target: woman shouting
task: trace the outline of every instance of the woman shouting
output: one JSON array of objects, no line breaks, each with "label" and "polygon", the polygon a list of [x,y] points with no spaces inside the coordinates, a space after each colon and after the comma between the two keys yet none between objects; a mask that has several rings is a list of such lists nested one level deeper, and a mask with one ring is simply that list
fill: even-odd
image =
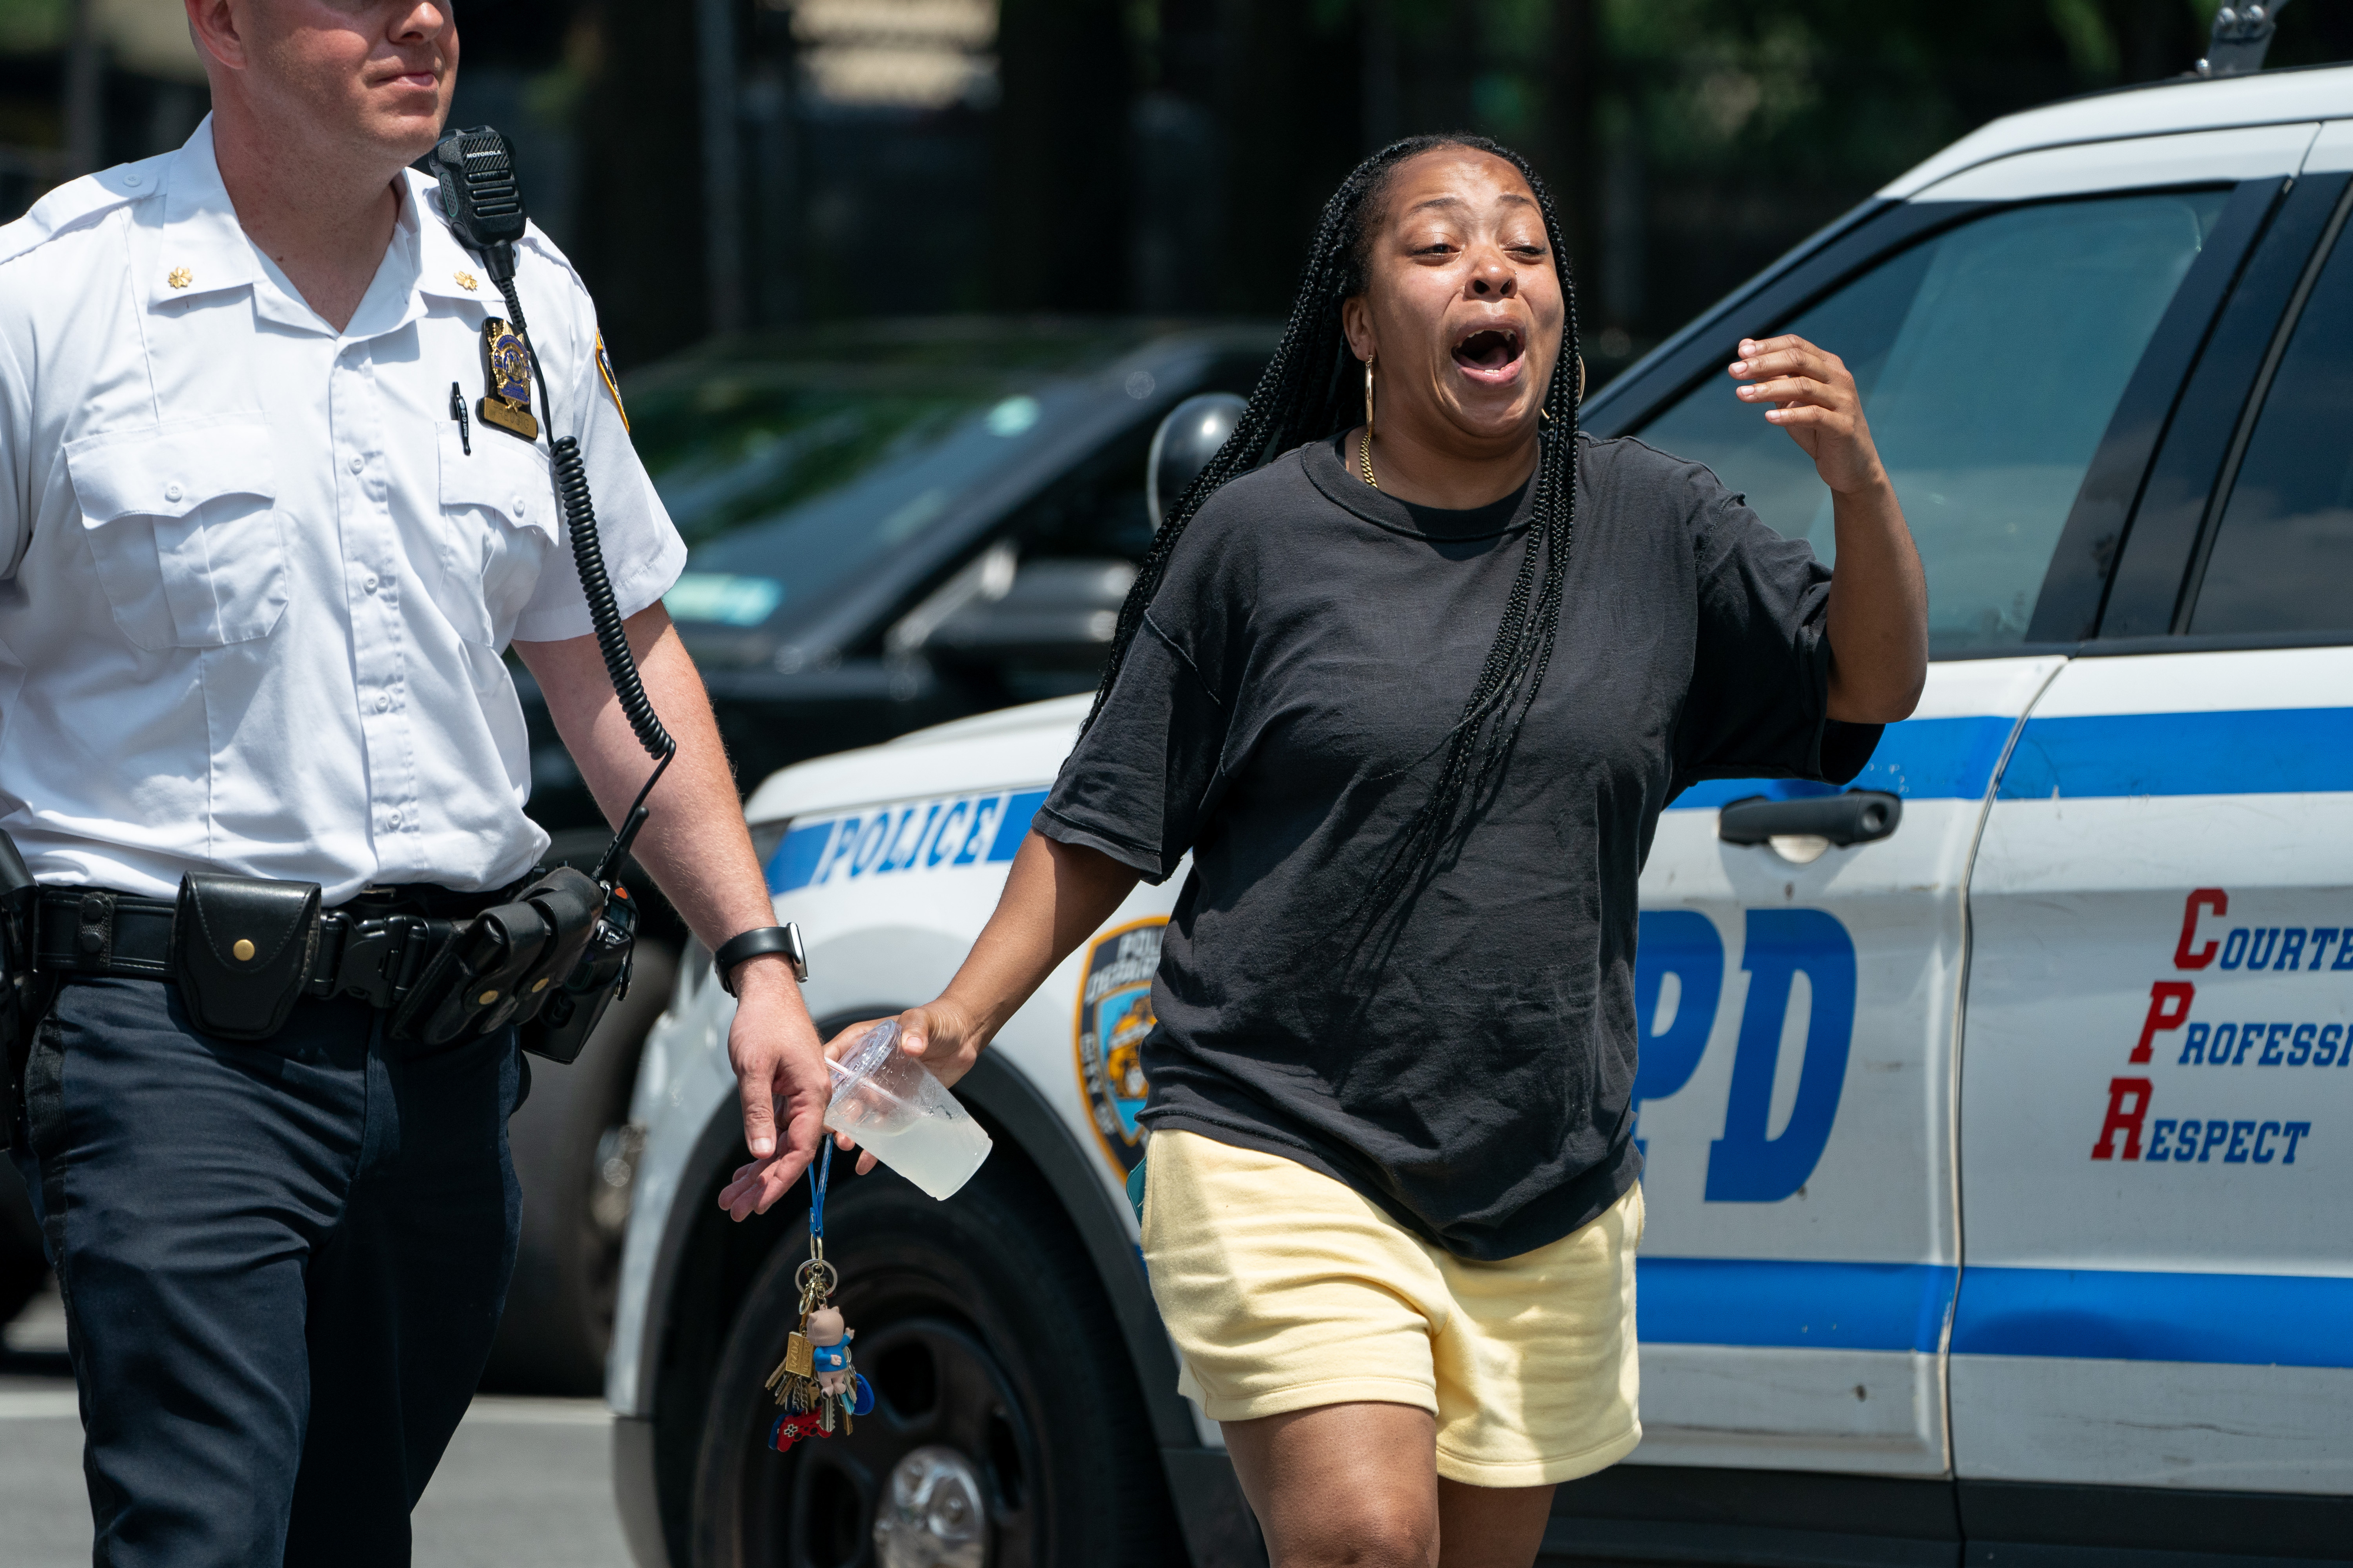
[{"label": "woman shouting", "polygon": [[[1554,1485],[1616,1462],[1639,1442],[1633,1256],[1643,1221],[1629,1101],[1636,1068],[1637,879],[1661,809],[1695,780],[1767,775],[1846,782],[1921,691],[1927,643],[1923,574],[1850,377],[1836,357],[1796,337],[1742,344],[1729,390],[1799,442],[1835,496],[1837,574],[1767,529],[1707,470],[1631,440],[1591,441],[1576,431],[1579,374],[1569,276],[1545,189],[1523,159],[1478,137],[1403,141],[1359,166],[1326,206],[1283,342],[1232,438],[1167,518],[1125,605],[1100,698],[1015,864],[997,910],[945,994],[902,1017],[909,1049],[953,1082],[1006,1019],[1134,889],[1193,862],[1166,931],[1143,1064],[1150,1084],[1143,1241],[1154,1292],[1181,1354],[1184,1387],[1222,1427],[1277,1568],[1333,1563],[1525,1568],[1538,1549]],[[773,1195],[749,1167],[722,1201],[744,1205]]]}]

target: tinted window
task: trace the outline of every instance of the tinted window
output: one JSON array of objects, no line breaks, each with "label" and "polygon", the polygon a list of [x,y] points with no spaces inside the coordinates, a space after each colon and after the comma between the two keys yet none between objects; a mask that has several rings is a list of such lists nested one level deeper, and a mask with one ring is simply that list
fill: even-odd
[{"label": "tinted window", "polygon": [[2353,246],[2340,239],[2310,295],[2263,401],[2216,534],[2189,628],[2200,633],[2353,631],[2353,377],[2346,367],[2353,348]]},{"label": "tinted window", "polygon": [[[2007,210],[1957,226],[1899,254],[1776,330],[1795,331],[1842,356],[1853,374],[1926,569],[1934,651],[1991,650],[2023,640],[2046,570],[2080,484],[2135,367],[2228,195],[2213,191],[2101,198]],[[1706,463],[1784,535],[1807,538],[1825,562],[1835,557],[1829,496],[1803,452],[1719,378],[1699,385],[1640,432],[1654,447]]]},{"label": "tinted window", "polygon": [[684,622],[787,626],[825,607],[828,596],[944,515],[961,494],[1023,457],[1033,444],[1087,405],[1084,384],[1067,383],[990,399],[818,386],[765,397],[754,405],[761,418],[738,416],[721,450],[657,470],[656,485],[691,548],[687,573],[667,598],[673,616]]},{"label": "tinted window", "polygon": [[737,342],[679,356],[632,377],[628,387],[635,445],[691,552],[687,574],[666,599],[675,619],[722,634],[758,627],[786,633],[892,552],[937,522],[957,500],[1025,461],[1068,420],[1102,401],[1101,374],[1143,341],[1142,330],[941,321],[859,323]]}]

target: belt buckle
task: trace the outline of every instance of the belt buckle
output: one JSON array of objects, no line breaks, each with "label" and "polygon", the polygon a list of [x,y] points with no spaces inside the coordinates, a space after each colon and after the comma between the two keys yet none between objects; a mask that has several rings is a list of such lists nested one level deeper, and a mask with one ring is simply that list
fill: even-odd
[{"label": "belt buckle", "polygon": [[349,931],[337,962],[332,994],[357,997],[380,1009],[389,1007],[413,977],[407,973],[413,966],[404,962],[415,942],[425,934],[426,921],[417,917],[396,916],[356,922]]}]

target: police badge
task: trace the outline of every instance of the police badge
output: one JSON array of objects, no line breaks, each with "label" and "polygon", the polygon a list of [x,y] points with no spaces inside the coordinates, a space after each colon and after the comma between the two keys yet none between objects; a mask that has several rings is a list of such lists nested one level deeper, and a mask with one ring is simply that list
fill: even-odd
[{"label": "police badge", "polygon": [[595,360],[605,384],[626,430],[630,428],[629,418],[618,391],[617,376],[610,357],[599,333],[596,341]]},{"label": "police badge", "polygon": [[506,321],[491,316],[481,328],[487,393],[478,406],[481,420],[526,440],[536,442],[541,427],[531,411],[531,374],[528,354],[522,341]]}]

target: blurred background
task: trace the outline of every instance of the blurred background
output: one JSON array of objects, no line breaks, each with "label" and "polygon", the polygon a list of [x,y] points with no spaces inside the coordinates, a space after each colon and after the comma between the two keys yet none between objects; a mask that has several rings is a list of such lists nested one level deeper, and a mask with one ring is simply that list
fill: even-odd
[{"label": "blurred background", "polygon": [[[1603,378],[1792,243],[1916,160],[1991,117],[2051,99],[2178,74],[2201,53],[2216,0],[1983,0],[1894,5],[1845,0],[459,0],[463,50],[457,122],[496,122],[518,145],[534,216],[574,258],[600,302],[608,345],[626,369],[718,333],[883,316],[965,313],[1279,317],[1321,199],[1361,153],[1405,132],[1472,128],[1528,153],[1559,195],[1578,270],[1588,358]],[[69,174],[176,146],[206,111],[206,92],[178,0],[0,0],[0,220]],[[2307,0],[2283,14],[2273,68],[2353,57],[2353,5]]]}]

